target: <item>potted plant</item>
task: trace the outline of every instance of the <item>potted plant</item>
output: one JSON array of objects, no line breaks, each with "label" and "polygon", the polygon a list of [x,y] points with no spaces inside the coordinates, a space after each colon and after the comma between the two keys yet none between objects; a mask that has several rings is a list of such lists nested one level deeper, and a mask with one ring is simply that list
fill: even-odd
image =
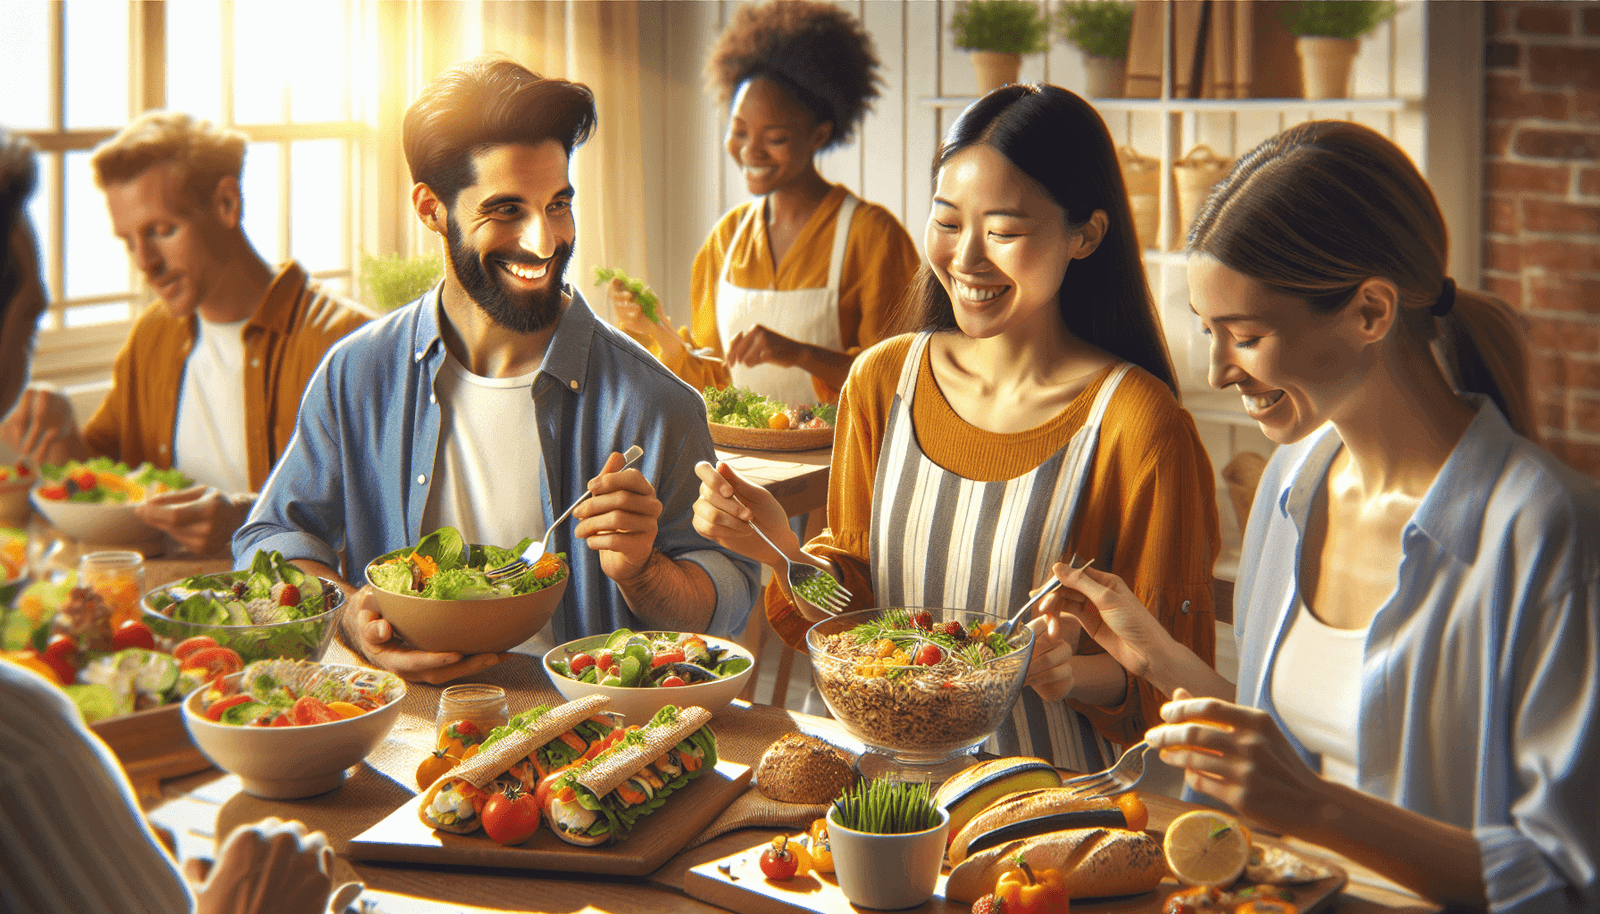
[{"label": "potted plant", "polygon": [[835,876],[848,901],[858,907],[893,911],[922,905],[933,896],[947,844],[949,814],[931,796],[928,783],[875,779],[859,781],[836,799],[828,811],[827,824]]},{"label": "potted plant", "polygon": [[1050,19],[1045,9],[1036,0],[967,0],[961,3],[951,19],[950,26],[956,46],[970,51],[980,95],[1016,81],[1020,72],[1021,54],[1044,52],[1050,30]]},{"label": "potted plant", "polygon": [[1307,99],[1343,98],[1348,96],[1350,71],[1361,37],[1395,14],[1395,6],[1392,0],[1300,0],[1283,8],[1283,18],[1288,32],[1296,38],[1296,46],[1301,61],[1303,97]]},{"label": "potted plant", "polygon": [[410,302],[431,288],[443,274],[442,260],[436,252],[409,257],[398,254],[375,256],[364,253],[361,258],[361,274],[366,298],[364,303],[381,313],[387,312]]},{"label": "potted plant", "polygon": [[1058,34],[1078,47],[1084,54],[1087,79],[1086,94],[1091,97],[1122,97],[1126,71],[1126,61],[1133,22],[1134,4],[1120,0],[1064,0],[1057,9],[1055,23]]}]

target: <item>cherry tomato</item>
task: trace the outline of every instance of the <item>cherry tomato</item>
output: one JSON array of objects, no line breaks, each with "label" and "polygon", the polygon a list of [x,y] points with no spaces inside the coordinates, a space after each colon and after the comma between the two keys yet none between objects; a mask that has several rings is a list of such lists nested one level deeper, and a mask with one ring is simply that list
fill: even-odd
[{"label": "cherry tomato", "polygon": [[553,770],[540,779],[535,788],[533,796],[536,808],[542,811],[548,809],[550,792],[558,780],[573,766],[569,765]]},{"label": "cherry tomato", "polygon": [[280,713],[271,720],[269,726],[276,727],[285,727],[294,725],[287,713]]},{"label": "cherry tomato", "polygon": [[172,653],[180,662],[187,660],[189,656],[200,650],[217,646],[217,642],[209,636],[199,635],[184,640],[175,647]]},{"label": "cherry tomato", "polygon": [[239,654],[230,648],[219,646],[211,646],[195,651],[181,661],[183,669],[202,669],[207,679],[212,679],[238,673],[243,668],[243,661]]},{"label": "cherry tomato", "polygon": [[343,719],[318,698],[311,696],[303,696],[296,700],[288,713],[292,724],[304,726],[336,721]]},{"label": "cherry tomato", "polygon": [[790,846],[787,836],[778,836],[761,854],[759,860],[760,869],[768,879],[780,881],[792,878],[798,873],[799,867],[798,845]]},{"label": "cherry tomato", "polygon": [[433,783],[460,763],[460,759],[452,755],[448,754],[446,750],[438,749],[426,756],[417,768],[415,776],[419,790],[426,791]]},{"label": "cherry tomato", "polygon": [[659,686],[664,687],[680,687],[686,684],[682,678],[674,674],[666,676],[660,681]]},{"label": "cherry tomato", "polygon": [[134,619],[124,621],[116,628],[112,638],[112,647],[115,651],[127,648],[141,648],[149,650],[155,650],[155,639],[152,631],[144,622]]},{"label": "cherry tomato", "polygon": [[234,694],[219,699],[211,703],[204,712],[207,719],[216,722],[220,722],[223,712],[232,707],[252,701],[252,696],[245,694]]},{"label": "cherry tomato", "polygon": [[587,653],[580,652],[574,655],[571,659],[569,665],[571,673],[575,676],[579,675],[588,668],[595,665],[596,661],[594,657]]},{"label": "cherry tomato", "polygon": [[933,666],[943,661],[944,655],[940,647],[930,642],[922,645],[917,651],[914,658],[915,664]]},{"label": "cherry tomato", "polygon": [[1142,800],[1135,791],[1129,791],[1118,795],[1115,799],[1116,803],[1122,810],[1127,821],[1127,827],[1133,831],[1143,831],[1147,827],[1149,819],[1148,811]]},{"label": "cherry tomato", "polygon": [[826,818],[815,819],[807,832],[811,842],[812,868],[818,872],[830,873],[834,872],[834,867],[831,850],[831,845]]},{"label": "cherry tomato", "polygon": [[98,484],[98,480],[94,472],[86,469],[70,473],[68,479],[76,487],[78,491],[85,491],[92,490]]},{"label": "cherry tomato", "polygon": [[451,723],[440,733],[436,748],[445,750],[449,754],[465,761],[477,752],[479,744],[487,737],[479,725],[469,720],[459,720]]},{"label": "cherry tomato", "polygon": [[651,663],[652,668],[661,666],[669,663],[682,662],[687,658],[682,647],[672,646],[656,652],[653,657]]},{"label": "cherry tomato", "polygon": [[602,650],[596,658],[596,662],[599,670],[603,673],[608,671],[615,667],[617,663],[614,652],[607,650]]},{"label": "cherry tomato", "polygon": [[67,488],[64,484],[56,483],[42,485],[38,490],[40,497],[50,500],[66,500],[69,494]]},{"label": "cherry tomato", "polygon": [[57,633],[48,640],[45,651],[38,655],[40,659],[51,667],[60,683],[64,685],[76,683],[78,666],[78,647],[75,639],[64,633]]},{"label": "cherry tomato", "polygon": [[503,792],[491,796],[485,804],[481,813],[483,828],[490,838],[503,845],[513,845],[522,844],[530,838],[540,825],[540,812],[534,798],[523,792],[518,784],[512,784]]},{"label": "cherry tomato", "polygon": [[57,686],[64,685],[60,678],[60,671],[35,650],[29,649],[15,652],[7,651],[3,654],[4,659],[29,669]]}]

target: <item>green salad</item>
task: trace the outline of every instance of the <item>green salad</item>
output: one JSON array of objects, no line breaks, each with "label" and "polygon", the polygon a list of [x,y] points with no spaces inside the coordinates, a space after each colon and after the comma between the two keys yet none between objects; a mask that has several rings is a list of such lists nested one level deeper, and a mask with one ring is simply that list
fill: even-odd
[{"label": "green salad", "polygon": [[176,641],[203,633],[238,652],[245,661],[278,657],[311,658],[319,656],[331,631],[331,615],[324,615],[341,600],[337,590],[326,594],[321,579],[293,565],[276,551],[258,550],[249,569],[188,577],[155,591],[147,599],[148,607],[166,618],[150,620],[157,634]]},{"label": "green salad", "polygon": [[564,553],[549,553],[521,574],[501,581],[491,581],[485,571],[514,561],[534,541],[530,536],[509,549],[491,545],[468,545],[459,531],[451,527],[442,527],[422,538],[416,546],[399,549],[378,557],[367,566],[367,577],[374,586],[389,592],[440,600],[458,600],[526,594],[542,590],[564,579],[567,573]]}]

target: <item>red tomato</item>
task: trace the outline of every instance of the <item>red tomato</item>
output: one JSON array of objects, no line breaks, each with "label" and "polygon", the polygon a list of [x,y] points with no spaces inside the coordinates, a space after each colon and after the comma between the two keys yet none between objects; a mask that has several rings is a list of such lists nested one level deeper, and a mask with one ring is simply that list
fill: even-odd
[{"label": "red tomato", "polygon": [[569,668],[574,676],[580,675],[583,671],[596,663],[595,658],[587,653],[580,652],[574,655],[570,661]]},{"label": "red tomato", "polygon": [[67,488],[64,484],[56,483],[42,485],[38,490],[40,497],[50,500],[66,500],[69,494]]},{"label": "red tomato", "polygon": [[243,661],[239,654],[227,647],[211,646],[195,651],[181,661],[183,669],[203,669],[208,679],[230,675],[239,672],[243,666]]},{"label": "red tomato", "polygon": [[278,727],[291,726],[294,724],[286,713],[280,713],[274,718],[270,722],[269,726]]},{"label": "red tomato", "polygon": [[602,673],[610,670],[615,667],[617,662],[614,653],[609,650],[602,650],[596,660],[598,668]]},{"label": "red tomato", "polygon": [[774,840],[761,854],[758,861],[761,871],[769,880],[788,880],[796,875],[799,863],[798,856],[788,848],[786,838],[781,837]]},{"label": "red tomato", "polygon": [[490,838],[503,845],[513,845],[522,844],[530,838],[540,825],[540,812],[534,798],[523,792],[518,785],[514,784],[501,793],[491,796],[485,804],[481,813],[483,828]]},{"label": "red tomato", "polygon": [[252,701],[252,696],[245,694],[234,694],[219,699],[206,708],[205,713],[206,718],[215,722],[220,722],[222,713],[231,707]]},{"label": "red tomato", "polygon": [[99,483],[94,471],[83,469],[70,474],[68,478],[71,483],[76,486],[78,491],[87,491],[93,489]]},{"label": "red tomato", "polygon": [[652,668],[670,663],[681,662],[685,661],[685,651],[680,647],[675,646],[662,649],[653,656],[651,664]]},{"label": "red tomato", "polygon": [[573,766],[569,765],[553,770],[540,779],[534,790],[534,800],[536,808],[541,811],[546,810],[548,806],[550,792],[557,780]]},{"label": "red tomato", "polygon": [[676,675],[668,675],[662,679],[659,685],[662,687],[680,687],[686,684],[682,678]]},{"label": "red tomato", "polygon": [[203,649],[217,646],[216,641],[208,636],[201,635],[188,638],[178,644],[171,653],[181,662],[187,660],[189,656]]},{"label": "red tomato", "polygon": [[936,665],[944,659],[943,650],[938,646],[930,642],[922,645],[918,650],[913,662],[920,665]]},{"label": "red tomato", "polygon": [[337,712],[333,711],[321,700],[312,696],[303,696],[296,700],[288,713],[292,724],[304,726],[335,721],[342,719]]},{"label": "red tomato", "polygon": [[134,619],[128,619],[117,626],[112,638],[112,646],[114,650],[121,650],[127,648],[141,648],[149,650],[155,650],[155,639],[152,631],[144,622]]},{"label": "red tomato", "polygon": [[70,635],[59,631],[48,640],[45,650],[39,655],[41,660],[51,666],[62,685],[76,683],[79,662],[78,642]]}]

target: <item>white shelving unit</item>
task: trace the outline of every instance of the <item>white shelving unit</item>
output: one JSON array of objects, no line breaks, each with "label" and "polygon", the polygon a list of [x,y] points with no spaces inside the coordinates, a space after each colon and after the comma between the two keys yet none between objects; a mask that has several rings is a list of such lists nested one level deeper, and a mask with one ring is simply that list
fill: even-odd
[{"label": "white shelving unit", "polygon": [[[1482,70],[1482,9],[1479,3],[1450,4],[1448,9],[1415,0],[1401,0],[1394,18],[1363,39],[1352,79],[1352,98],[1315,101],[1289,98],[1208,99],[1162,98],[1091,98],[1118,146],[1128,145],[1161,163],[1159,247],[1146,250],[1144,259],[1188,410],[1193,415],[1218,476],[1217,489],[1225,545],[1216,575],[1231,580],[1236,572],[1241,531],[1220,470],[1240,451],[1252,450],[1267,457],[1274,446],[1245,414],[1239,396],[1211,390],[1206,380],[1208,349],[1189,308],[1186,269],[1172,165],[1201,143],[1223,157],[1235,158],[1269,137],[1297,123],[1317,119],[1343,119],[1362,123],[1391,138],[1411,156],[1434,187],[1452,232],[1451,270],[1458,276],[1477,276],[1481,204]],[[922,104],[935,109],[963,108],[975,99],[968,96],[923,97]],[[1172,50],[1164,50],[1164,70],[1171,73]],[[1171,78],[1163,78],[1163,93],[1170,92]]]}]

